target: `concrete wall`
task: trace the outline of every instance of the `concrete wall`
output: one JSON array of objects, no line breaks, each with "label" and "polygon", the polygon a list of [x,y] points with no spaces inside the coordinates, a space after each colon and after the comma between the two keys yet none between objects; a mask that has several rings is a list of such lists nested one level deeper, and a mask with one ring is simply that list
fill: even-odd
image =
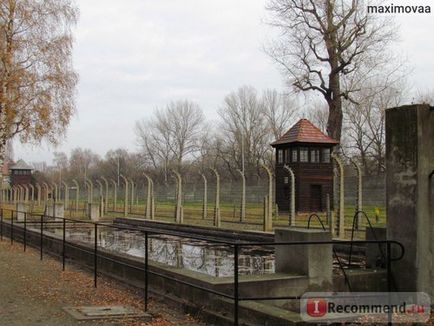
[{"label": "concrete wall", "polygon": [[430,200],[432,200],[430,180],[430,175],[434,169],[434,109],[426,105],[411,105],[386,110],[386,151],[387,191],[388,239],[400,241],[405,247],[406,253],[402,261],[397,262],[394,272],[399,291],[422,291],[434,296],[434,216]]}]

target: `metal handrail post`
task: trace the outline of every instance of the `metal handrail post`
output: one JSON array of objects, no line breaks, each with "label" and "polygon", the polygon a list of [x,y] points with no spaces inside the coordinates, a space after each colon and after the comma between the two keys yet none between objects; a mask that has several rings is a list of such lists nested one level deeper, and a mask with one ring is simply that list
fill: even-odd
[{"label": "metal handrail post", "polygon": [[148,233],[149,232],[145,231],[145,311],[147,311],[148,307],[148,255]]},{"label": "metal handrail post", "polygon": [[238,260],[238,244],[234,244],[234,326],[238,326],[239,320],[238,312],[239,300],[239,284],[238,275],[239,271]]},{"label": "metal handrail post", "polygon": [[1,221],[0,228],[0,240],[3,241],[3,217],[4,211],[3,213],[3,208],[1,208],[0,211],[0,217]]},{"label": "metal handrail post", "polygon": [[43,221],[44,215],[42,214],[40,218],[40,260],[43,260]]},{"label": "metal handrail post", "polygon": [[98,231],[98,225],[96,222],[94,225],[94,263],[94,287],[97,288],[97,251],[98,239],[97,235]]},{"label": "metal handrail post", "polygon": [[62,248],[62,270],[65,271],[65,257],[66,239],[66,221],[67,220],[63,219],[63,231]]},{"label": "metal handrail post", "polygon": [[13,245],[13,242],[14,238],[13,240],[14,232],[13,234],[14,224],[14,220],[13,211],[11,211],[11,229],[10,233],[11,237],[10,242],[11,240],[11,245]]},{"label": "metal handrail post", "polygon": [[27,214],[28,213],[24,212],[24,233],[23,237],[24,247],[24,252],[26,251],[27,243]]}]

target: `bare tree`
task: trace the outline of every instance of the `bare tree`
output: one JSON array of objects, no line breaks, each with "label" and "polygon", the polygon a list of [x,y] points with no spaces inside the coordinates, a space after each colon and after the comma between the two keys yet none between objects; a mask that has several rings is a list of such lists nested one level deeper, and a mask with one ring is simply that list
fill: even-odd
[{"label": "bare tree", "polygon": [[293,88],[298,91],[313,91],[321,93],[328,105],[327,134],[337,140],[341,139],[343,115],[343,99],[355,102],[353,93],[359,89],[349,87],[350,83],[346,83],[345,79],[356,73],[367,78],[370,74],[388,61],[385,55],[387,46],[394,37],[394,26],[383,17],[367,14],[367,6],[370,0],[343,0],[339,1],[331,0],[318,1],[312,0],[270,0],[268,8],[272,14],[271,24],[281,30],[281,36],[267,50],[270,55],[279,65]]},{"label": "bare tree", "polygon": [[0,158],[0,166],[4,161],[6,141],[16,135],[20,136],[21,141],[33,141],[37,142],[44,138],[53,143],[57,143],[59,134],[63,134],[74,111],[74,95],[77,77],[72,67],[72,44],[71,27],[76,23],[77,11],[72,0],[46,0],[42,1],[26,0],[1,0],[0,5]]},{"label": "bare tree", "polygon": [[327,104],[322,101],[312,101],[314,102],[310,104],[306,110],[306,117],[316,126],[323,132],[327,132],[328,111],[328,107]]},{"label": "bare tree", "polygon": [[400,105],[404,99],[404,94],[407,93],[406,89],[405,78],[390,84],[386,88],[384,80],[379,80],[375,83],[372,83],[361,92],[358,95],[357,104],[352,104],[347,107],[345,111],[345,133],[349,140],[347,145],[347,149],[358,157],[363,166],[365,174],[379,174],[385,171],[385,109]]},{"label": "bare tree", "polygon": [[219,125],[219,135],[221,139],[220,156],[233,175],[237,174],[236,169],[242,169],[243,158],[245,163],[246,169],[254,169],[258,170],[260,163],[268,149],[269,132],[269,128],[267,120],[261,100],[258,96],[256,91],[253,87],[247,86],[243,86],[236,91],[231,93],[225,97],[222,107],[218,111],[221,121]]},{"label": "bare tree", "polygon": [[298,111],[298,107],[294,100],[293,102],[288,95],[280,94],[276,90],[272,89],[268,89],[263,92],[262,97],[262,103],[265,117],[266,117],[270,131],[272,136],[272,140],[275,140],[281,137],[287,130],[292,122],[294,122],[295,116]]},{"label": "bare tree", "polygon": [[144,120],[136,122],[136,132],[145,160],[155,168],[163,166],[164,172],[167,177],[167,168],[172,165],[180,171],[185,160],[189,158],[193,158],[194,154],[199,150],[200,141],[204,131],[204,116],[202,111],[197,104],[186,100],[169,103],[164,109],[156,109],[152,118],[148,120]]}]

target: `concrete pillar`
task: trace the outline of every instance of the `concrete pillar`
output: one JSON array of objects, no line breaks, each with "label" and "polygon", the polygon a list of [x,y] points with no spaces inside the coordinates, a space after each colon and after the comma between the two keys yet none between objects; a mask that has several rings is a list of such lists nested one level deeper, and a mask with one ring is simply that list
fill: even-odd
[{"label": "concrete pillar", "polygon": [[[64,204],[62,203],[54,202],[54,200],[53,199],[49,199],[45,206],[45,212],[44,214],[49,217],[60,218],[64,218]],[[57,221],[61,221],[61,219],[54,219]]]},{"label": "concrete pillar", "polygon": [[342,162],[339,157],[335,154],[333,152],[332,157],[335,161],[337,163],[339,174],[339,213],[338,217],[339,221],[338,232],[339,238],[344,239],[345,237],[345,216],[344,189],[344,166]]},{"label": "concrete pillar", "polygon": [[88,203],[87,208],[88,217],[89,217],[91,221],[96,222],[98,222],[100,219],[100,208],[99,204]]},{"label": "concrete pillar", "polygon": [[434,108],[427,105],[411,105],[386,110],[386,173],[387,223],[387,235],[388,239],[400,241],[404,246],[406,252],[403,259],[393,263],[393,272],[399,291],[417,291],[426,292],[434,300],[434,218],[433,205],[434,179]]},{"label": "concrete pillar", "polygon": [[27,211],[26,205],[24,203],[20,202],[19,201],[16,205],[17,216],[17,220],[18,222],[22,222],[24,221],[24,217]]},{"label": "concrete pillar", "polygon": [[[309,284],[320,286],[322,290],[327,290],[332,288],[332,273],[333,267],[332,244],[311,245],[303,244],[301,245],[280,245],[275,247],[275,268],[276,272],[287,273],[294,273],[309,276]],[[292,228],[275,228],[275,242],[296,242],[319,241],[331,241],[331,236],[330,232],[316,229]]]}]

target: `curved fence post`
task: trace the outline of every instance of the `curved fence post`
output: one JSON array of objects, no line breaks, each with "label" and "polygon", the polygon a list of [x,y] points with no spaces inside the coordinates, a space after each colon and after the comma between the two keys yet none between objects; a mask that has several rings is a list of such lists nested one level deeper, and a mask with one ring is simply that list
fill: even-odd
[{"label": "curved fence post", "polygon": [[46,189],[45,194],[45,202],[49,201],[48,200],[48,195],[50,191],[50,189],[47,183],[45,182],[43,182],[43,186],[45,186],[45,191]]},{"label": "curved fence post", "polygon": [[100,214],[100,216],[103,216],[105,211],[104,207],[105,207],[104,189],[103,185],[101,181],[97,179],[95,182],[98,184],[99,188],[99,202],[100,210],[99,208]]},{"label": "curved fence post", "polygon": [[35,186],[34,188],[33,184],[30,183],[29,185],[29,189],[30,188],[32,192],[31,191],[31,195],[30,199],[33,204],[35,200]]},{"label": "curved fence post", "polygon": [[62,183],[64,187],[64,209],[67,210],[68,210],[69,206],[69,188],[68,184],[64,181],[62,181]]},{"label": "curved fence post", "polygon": [[146,203],[145,218],[148,219],[154,219],[153,210],[152,205],[153,207],[153,182],[151,178],[145,173],[143,174],[147,180],[147,194]]},{"label": "curved fence post", "polygon": [[113,186],[113,211],[116,212],[117,208],[117,182],[115,180],[111,179],[109,180],[112,182]]},{"label": "curved fence post", "polygon": [[124,202],[124,215],[125,217],[128,216],[128,181],[126,177],[124,177],[121,173],[120,177],[124,180],[125,187]]},{"label": "curved fence post", "polygon": [[207,204],[207,196],[208,198],[207,191],[207,179],[204,173],[199,173],[202,177],[204,185],[203,196],[202,213],[202,219],[204,219],[204,221],[207,217],[207,209],[208,211]]},{"label": "curved fence post", "polygon": [[91,180],[86,178],[85,181],[86,186],[87,184],[87,188],[88,194],[87,192],[88,199],[88,203],[92,204],[93,202],[93,184]]},{"label": "curved fence post", "polygon": [[182,191],[182,178],[179,172],[176,171],[172,169],[172,171],[175,176],[177,183],[176,200],[175,215],[175,219],[176,223],[182,224],[183,222],[183,215],[182,196],[183,196]]},{"label": "curved fence post", "polygon": [[267,173],[268,177],[268,192],[264,217],[264,223],[263,230],[267,232],[271,232],[272,230],[272,226],[273,198],[272,194],[273,184],[273,177],[271,171],[265,164],[261,164],[261,165]]},{"label": "curved fence post", "polygon": [[24,202],[27,203],[28,203],[29,197],[29,188],[27,184],[25,184],[23,185],[24,191]]},{"label": "curved fence post", "polygon": [[38,193],[37,194],[37,205],[39,206],[41,205],[42,189],[40,184],[38,183],[36,183],[36,188]]},{"label": "curved fence post", "polygon": [[219,227],[221,227],[221,223],[220,204],[220,176],[218,172],[215,168],[209,168],[214,172],[216,179],[216,190],[215,199],[214,218],[214,226]]},{"label": "curved fence post", "polygon": [[289,225],[294,226],[295,226],[296,222],[295,203],[295,175],[293,171],[289,166],[285,164],[283,168],[289,173],[291,179],[291,183],[290,212],[290,218]]},{"label": "curved fence post", "polygon": [[332,153],[332,158],[334,159],[338,166],[339,170],[339,228],[338,226],[339,232],[339,238],[343,239],[344,237],[345,239],[345,219],[344,221],[345,216],[344,207],[345,207],[344,200],[344,167],[342,162],[340,158],[334,153]]},{"label": "curved fence post", "polygon": [[108,180],[103,176],[101,176],[101,178],[104,182],[105,186],[105,197],[104,214],[107,214],[108,209],[109,193],[109,189],[108,191],[109,185]]},{"label": "curved fence post", "polygon": [[75,184],[76,188],[76,194],[75,198],[76,196],[75,203],[75,211],[77,212],[79,208],[79,194],[80,190],[79,183],[74,179],[72,179],[72,182]]},{"label": "curved fence post", "polygon": [[130,182],[131,186],[130,201],[130,213],[134,212],[133,211],[134,204],[135,188],[135,184],[133,180],[131,178]]},{"label": "curved fence post", "polygon": [[246,217],[246,181],[244,172],[238,169],[236,170],[240,173],[242,181],[242,191],[241,198],[240,217],[240,222],[244,222]]},{"label": "curved fence post", "polygon": [[57,202],[59,198],[58,189],[58,187],[56,183],[53,183],[51,189],[54,189],[54,194],[52,194],[52,196],[55,202]]},{"label": "curved fence post", "polygon": [[[354,159],[350,159],[350,161],[356,169],[358,182],[357,183],[357,198],[356,207],[355,211],[358,212],[363,210],[363,200],[362,195],[363,197],[362,190],[363,192],[362,186],[363,188],[362,170],[360,166]],[[357,220],[356,229],[359,229],[361,225],[361,217],[359,213]]]}]

